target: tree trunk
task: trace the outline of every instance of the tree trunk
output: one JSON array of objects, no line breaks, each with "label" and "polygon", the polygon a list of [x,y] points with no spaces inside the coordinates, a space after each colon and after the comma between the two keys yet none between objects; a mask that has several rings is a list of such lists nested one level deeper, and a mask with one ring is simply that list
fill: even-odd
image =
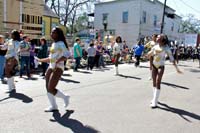
[{"label": "tree trunk", "polygon": [[71,36],[74,32],[74,26],[76,15],[76,10],[74,10],[74,13],[72,18],[72,22],[71,31]]}]

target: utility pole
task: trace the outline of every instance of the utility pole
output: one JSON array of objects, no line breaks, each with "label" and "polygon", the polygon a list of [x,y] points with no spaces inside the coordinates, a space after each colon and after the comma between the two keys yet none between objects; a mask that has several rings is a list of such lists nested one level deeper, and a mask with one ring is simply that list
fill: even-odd
[{"label": "utility pole", "polygon": [[165,0],[164,5],[162,18],[161,27],[160,33],[162,34],[163,33],[164,23],[165,13],[166,5],[166,1],[168,0]]}]

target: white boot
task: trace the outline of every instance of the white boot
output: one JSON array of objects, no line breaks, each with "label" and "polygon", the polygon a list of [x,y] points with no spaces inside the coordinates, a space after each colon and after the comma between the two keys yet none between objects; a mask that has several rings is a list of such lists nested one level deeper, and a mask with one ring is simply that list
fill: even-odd
[{"label": "white boot", "polygon": [[44,112],[51,112],[59,110],[58,109],[54,95],[50,94],[52,93],[47,93],[47,96],[49,100],[50,104],[50,106],[44,110],[46,111]]},{"label": "white boot", "polygon": [[62,98],[64,101],[64,107],[66,108],[69,104],[69,100],[70,96],[67,96],[62,92],[58,90],[57,91],[57,92],[55,96],[59,98]]},{"label": "white boot", "polygon": [[148,79],[148,80],[152,80],[152,70],[150,70],[150,75]]},{"label": "white boot", "polygon": [[17,89],[16,88],[14,80],[14,77],[11,77],[11,85],[13,89]]},{"label": "white boot", "polygon": [[[153,87],[152,92],[153,90],[153,97],[156,89],[156,87]],[[152,103],[154,98],[151,100],[151,104]]]},{"label": "white boot", "polygon": [[150,106],[153,108],[156,108],[157,106],[159,95],[160,93],[160,89],[155,89],[152,102]]},{"label": "white boot", "polygon": [[118,67],[115,67],[116,70],[115,75],[119,75]]},{"label": "white boot", "polygon": [[13,84],[14,78],[12,76],[11,78],[7,78],[8,90],[7,89],[6,93],[9,93],[15,89],[14,87],[13,89],[13,86],[14,82]]}]

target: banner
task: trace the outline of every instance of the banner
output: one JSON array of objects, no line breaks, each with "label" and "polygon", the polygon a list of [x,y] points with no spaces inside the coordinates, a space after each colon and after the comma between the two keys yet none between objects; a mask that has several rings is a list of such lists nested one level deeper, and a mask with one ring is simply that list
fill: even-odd
[{"label": "banner", "polygon": [[185,34],[185,45],[188,46],[188,45],[193,46],[195,47],[197,43],[197,36],[199,35],[195,34]]}]

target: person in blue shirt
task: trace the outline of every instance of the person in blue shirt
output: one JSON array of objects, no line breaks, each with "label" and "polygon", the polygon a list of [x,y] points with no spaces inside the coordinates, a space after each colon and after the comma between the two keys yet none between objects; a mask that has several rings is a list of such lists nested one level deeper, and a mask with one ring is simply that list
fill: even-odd
[{"label": "person in blue shirt", "polygon": [[137,43],[137,44],[134,48],[134,54],[136,59],[135,66],[138,67],[140,63],[140,59],[142,54],[144,50],[143,40],[141,38]]}]

